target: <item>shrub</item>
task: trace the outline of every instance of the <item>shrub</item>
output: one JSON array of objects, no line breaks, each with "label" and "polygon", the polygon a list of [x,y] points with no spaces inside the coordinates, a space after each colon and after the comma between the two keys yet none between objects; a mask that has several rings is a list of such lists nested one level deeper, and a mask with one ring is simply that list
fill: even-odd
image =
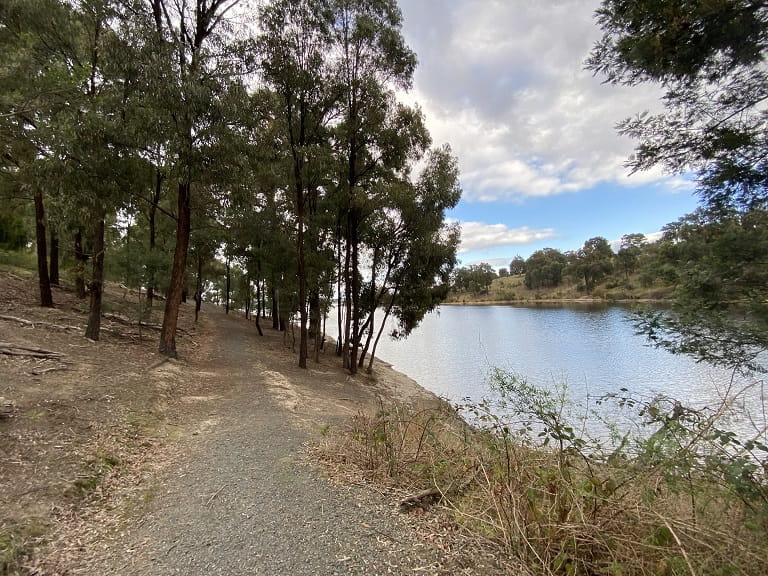
[{"label": "shrub", "polygon": [[[768,463],[764,422],[751,440],[738,437],[723,426],[732,405],[745,391],[734,392],[715,410],[691,408],[663,395],[647,400],[633,397],[625,389],[602,398],[593,410],[570,405],[565,385],[552,390],[543,390],[504,370],[494,370],[489,379],[501,398],[498,402],[466,403],[458,407],[472,426],[450,409],[414,411],[401,407],[383,410],[373,417],[358,415],[336,445],[339,453],[367,471],[371,476],[413,490],[433,487],[461,526],[497,543],[501,552],[514,555],[539,572],[549,574],[657,575],[662,574],[762,574],[768,537],[768,487],[765,476]],[[587,418],[601,423],[605,432],[599,439],[585,434]],[[618,423],[605,417],[608,408],[629,418]]]}]

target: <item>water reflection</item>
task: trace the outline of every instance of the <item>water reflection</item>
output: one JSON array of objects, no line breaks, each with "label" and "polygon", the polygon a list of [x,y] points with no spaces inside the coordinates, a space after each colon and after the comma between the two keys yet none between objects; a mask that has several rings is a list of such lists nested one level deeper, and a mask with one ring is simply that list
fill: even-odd
[{"label": "water reflection", "polygon": [[[404,342],[381,338],[377,355],[414,379],[427,389],[456,402],[467,396],[477,402],[485,397],[495,397],[486,380],[491,368],[497,366],[520,375],[537,387],[551,388],[562,382],[566,383],[573,402],[581,403],[624,388],[637,396],[649,399],[660,393],[677,398],[690,405],[713,407],[719,403],[729,385],[746,386],[753,380],[736,377],[729,371],[696,362],[689,357],[679,356],[648,346],[644,338],[635,334],[632,324],[627,319],[630,309],[625,307],[587,304],[575,306],[555,305],[528,307],[504,306],[444,306],[436,313],[427,316],[420,327]],[[755,409],[762,408],[762,399],[757,391],[749,403]]]}]

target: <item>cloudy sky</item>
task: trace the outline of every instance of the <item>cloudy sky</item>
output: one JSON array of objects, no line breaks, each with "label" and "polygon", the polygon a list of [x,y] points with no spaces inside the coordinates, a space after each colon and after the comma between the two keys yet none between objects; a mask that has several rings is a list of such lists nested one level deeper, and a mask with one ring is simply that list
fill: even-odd
[{"label": "cloudy sky", "polygon": [[526,257],[539,248],[576,249],[594,235],[613,241],[628,233],[653,233],[697,206],[690,187],[683,179],[654,172],[630,175],[623,165],[633,149],[633,141],[616,135],[615,124],[625,117],[658,107],[658,93],[651,87],[622,88],[604,85],[582,66],[599,32],[592,17],[599,0],[398,0],[404,16],[403,34],[420,61],[409,98],[421,105],[435,144],[449,143],[460,160],[463,200],[450,216],[462,223],[463,235],[460,258],[464,265],[484,261],[501,267],[517,254]]}]

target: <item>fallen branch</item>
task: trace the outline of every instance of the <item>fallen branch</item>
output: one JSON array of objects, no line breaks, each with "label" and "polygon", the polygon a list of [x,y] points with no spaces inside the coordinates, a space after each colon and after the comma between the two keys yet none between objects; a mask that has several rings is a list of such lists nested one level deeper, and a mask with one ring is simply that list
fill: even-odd
[{"label": "fallen branch", "polygon": [[34,328],[40,326],[67,331],[76,331],[81,330],[81,328],[74,326],[56,324],[44,321],[33,321],[13,316],[4,315],[0,315],[0,320],[12,321]]},{"label": "fallen branch", "polygon": [[64,354],[40,348],[31,347],[5,342],[0,342],[0,353],[15,356],[25,356],[39,358],[48,358],[59,359],[65,356]]},{"label": "fallen branch", "polygon": [[43,375],[50,372],[60,370],[66,370],[69,368],[66,366],[58,366],[56,367],[51,367],[43,369],[30,371],[32,375]]},{"label": "fallen branch", "polygon": [[139,326],[143,328],[148,328],[156,330],[161,330],[163,326],[156,324],[151,324],[143,322],[135,322],[126,317],[114,314],[103,314],[104,318],[120,323],[131,326]]},{"label": "fallen branch", "polygon": [[227,485],[225,484],[220,488],[216,491],[216,492],[212,494],[204,506],[208,507],[212,502],[223,490]]},{"label": "fallen branch", "polygon": [[399,504],[400,511],[408,511],[416,507],[426,508],[430,505],[440,500],[442,493],[436,488],[429,488],[405,498]]}]

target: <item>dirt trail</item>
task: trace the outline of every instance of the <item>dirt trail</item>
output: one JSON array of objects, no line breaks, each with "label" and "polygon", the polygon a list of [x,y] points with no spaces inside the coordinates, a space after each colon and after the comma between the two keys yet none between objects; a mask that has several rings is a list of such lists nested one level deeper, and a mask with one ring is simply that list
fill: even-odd
[{"label": "dirt trail", "polygon": [[[382,390],[396,393],[387,382],[378,382],[376,387],[349,378],[331,366],[315,365],[308,371],[298,370],[276,333],[257,338],[253,324],[214,310],[202,317],[202,344],[191,359],[162,365],[154,371],[157,378],[181,378],[196,395],[180,398],[187,407],[171,454],[143,495],[147,504],[127,511],[118,529],[109,530],[71,573],[144,575],[197,574],[308,574],[378,574],[439,573],[436,551],[417,538],[405,525],[392,502],[378,501],[352,487],[344,492],[331,486],[299,453],[304,442],[317,437],[323,423],[338,421],[366,406],[374,405]],[[189,379],[199,379],[196,386],[189,387]]]}]

